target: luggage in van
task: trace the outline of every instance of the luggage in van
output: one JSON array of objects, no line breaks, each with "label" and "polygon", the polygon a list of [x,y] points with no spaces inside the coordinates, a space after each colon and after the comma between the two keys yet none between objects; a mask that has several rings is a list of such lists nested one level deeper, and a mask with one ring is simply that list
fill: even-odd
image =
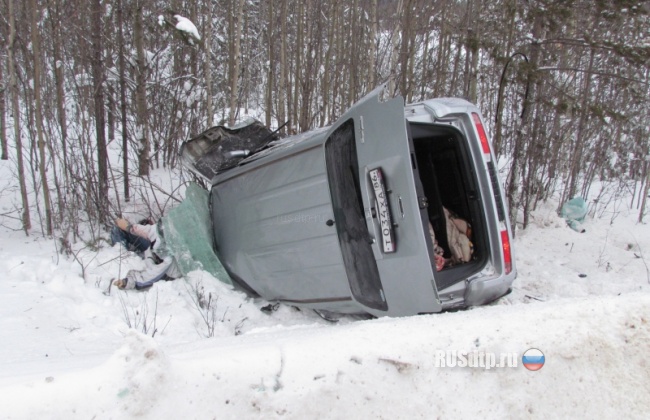
[{"label": "luggage in van", "polygon": [[[377,316],[403,316],[485,304],[508,293],[516,274],[511,246],[510,228],[493,154],[478,108],[463,99],[433,99],[405,106],[401,97],[384,100],[384,85],[355,104],[332,126],[273,141],[221,168],[223,157],[202,155],[202,150],[219,150],[219,138],[206,146],[206,136],[199,136],[183,145],[183,160],[188,167],[211,181],[210,204],[215,250],[234,283],[250,293],[268,300],[324,311],[343,313],[365,313]],[[217,169],[203,172],[192,162]],[[199,140],[205,147],[192,147]]]}]

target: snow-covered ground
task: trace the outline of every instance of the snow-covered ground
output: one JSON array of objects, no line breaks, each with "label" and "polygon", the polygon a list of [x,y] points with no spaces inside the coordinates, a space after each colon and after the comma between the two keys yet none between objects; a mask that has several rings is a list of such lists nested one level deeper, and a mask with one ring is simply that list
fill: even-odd
[{"label": "snow-covered ground", "polygon": [[[528,230],[519,231],[515,243],[519,275],[512,293],[490,305],[457,312],[406,318],[364,320],[345,318],[332,325],[313,313],[282,305],[272,312],[261,311],[269,302],[251,300],[203,271],[193,271],[187,279],[159,283],[146,292],[107,290],[110,280],[143,263],[136,257],[107,246],[97,251],[77,245],[77,260],[59,254],[53,241],[0,227],[0,358],[0,418],[22,419],[121,418],[447,418],[646,418],[650,407],[650,271],[650,226],[636,224],[637,210],[620,205],[587,220],[584,233],[574,232],[555,213],[556,203],[540,205]],[[441,356],[456,353],[516,356],[517,367],[487,369],[479,367],[438,367]],[[528,348],[539,348],[546,356],[544,368],[533,373],[522,366],[521,356]]]}]

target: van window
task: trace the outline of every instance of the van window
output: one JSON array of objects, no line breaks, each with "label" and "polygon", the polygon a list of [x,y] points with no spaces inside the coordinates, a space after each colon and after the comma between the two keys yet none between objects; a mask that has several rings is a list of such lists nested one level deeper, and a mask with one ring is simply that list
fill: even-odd
[{"label": "van window", "polygon": [[388,309],[382,288],[377,264],[371,246],[371,238],[366,224],[360,186],[357,154],[353,120],[348,120],[335,130],[326,141],[325,150],[328,178],[338,237],[340,244],[346,272],[352,294],[357,301],[373,309],[384,310]]}]

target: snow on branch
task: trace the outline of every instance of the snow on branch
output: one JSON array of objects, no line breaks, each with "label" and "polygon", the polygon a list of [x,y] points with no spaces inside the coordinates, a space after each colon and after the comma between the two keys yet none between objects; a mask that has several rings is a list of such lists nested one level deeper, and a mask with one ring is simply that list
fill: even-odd
[{"label": "snow on branch", "polygon": [[201,40],[201,37],[195,24],[189,19],[173,11],[167,11],[166,15],[158,15],[158,24],[161,26],[167,26],[172,27],[175,29],[174,33],[179,36],[189,45],[193,46],[199,44]]}]

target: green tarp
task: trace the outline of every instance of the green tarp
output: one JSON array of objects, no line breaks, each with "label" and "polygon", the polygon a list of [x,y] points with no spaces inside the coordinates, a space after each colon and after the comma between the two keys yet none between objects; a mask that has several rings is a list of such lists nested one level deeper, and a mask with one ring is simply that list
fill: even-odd
[{"label": "green tarp", "polygon": [[169,253],[175,257],[179,268],[185,276],[191,271],[199,269],[205,270],[224,283],[232,284],[230,277],[214,252],[212,245],[212,229],[210,219],[208,203],[208,192],[196,184],[190,183],[186,190],[186,197],[180,205],[172,209],[162,220],[165,244]]}]

